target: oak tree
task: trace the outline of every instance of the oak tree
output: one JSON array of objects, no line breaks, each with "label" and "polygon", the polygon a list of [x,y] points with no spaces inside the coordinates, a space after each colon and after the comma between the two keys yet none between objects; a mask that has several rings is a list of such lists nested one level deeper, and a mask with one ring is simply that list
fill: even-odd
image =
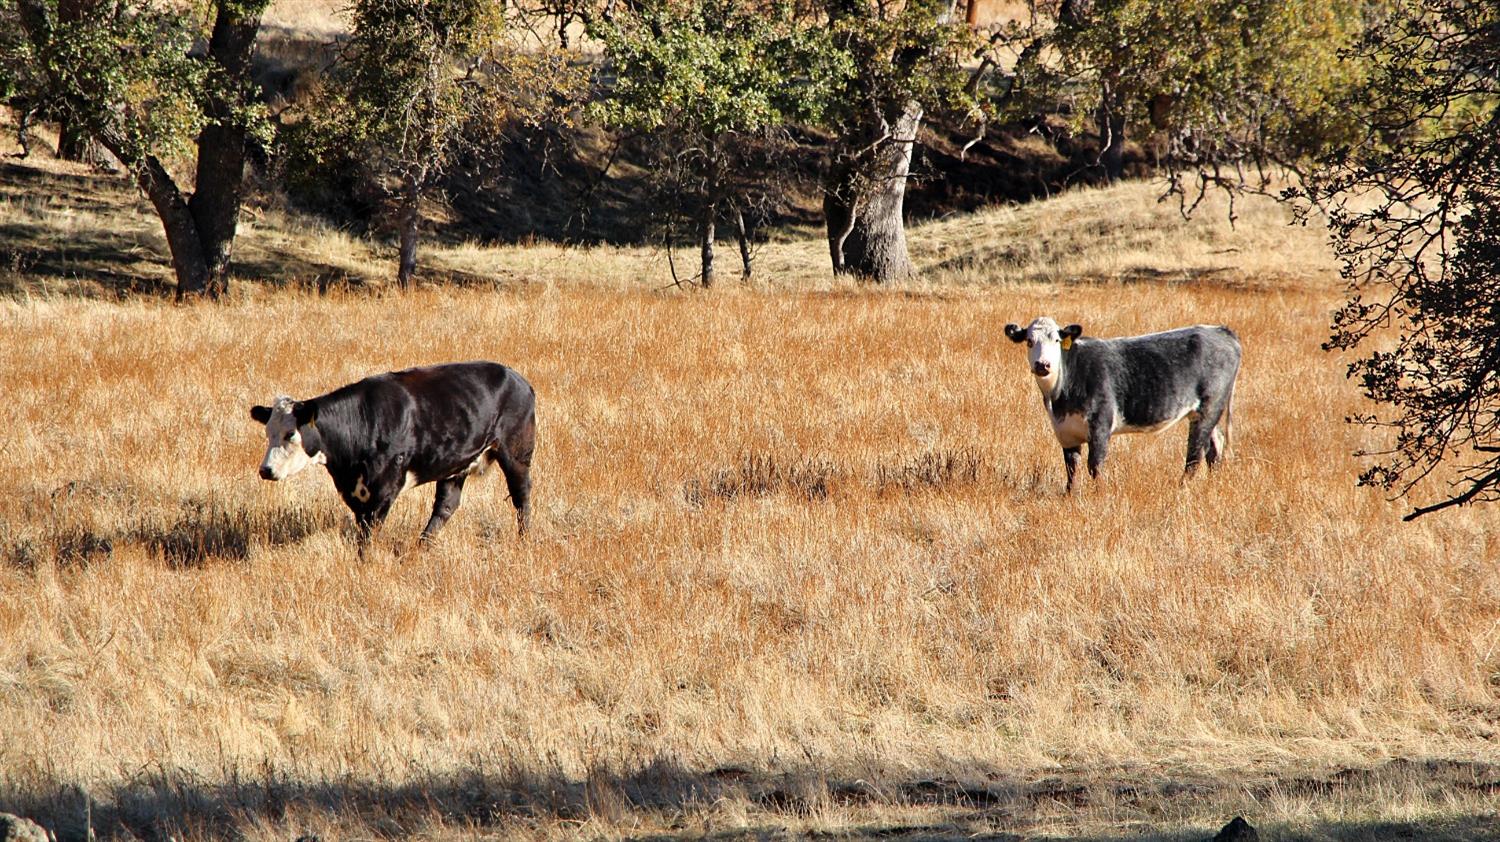
[{"label": "oak tree", "polygon": [[590,33],[604,44],[608,75],[613,80],[594,111],[614,129],[646,137],[656,153],[653,162],[669,216],[684,212],[694,218],[700,257],[699,284],[712,287],[717,224],[726,214],[736,224],[745,276],[751,271],[745,210],[772,205],[791,172],[789,125],[821,119],[833,93],[849,73],[848,63],[833,48],[826,29],[798,20],[785,3],[762,9],[736,0],[710,0],[689,4],[652,0],[634,3],[591,25]]},{"label": "oak tree", "polygon": [[[125,0],[111,7],[109,14],[73,14],[77,6],[69,0],[60,11],[55,0],[0,0],[0,20],[13,19],[25,37],[0,40],[4,63],[22,67],[65,124],[97,140],[130,172],[163,221],[179,295],[219,296],[227,290],[229,268],[242,198],[243,173],[249,144],[269,131],[250,76],[250,61],[266,0],[215,0],[211,3],[212,25],[205,33],[190,9],[142,0]],[[173,175],[172,166],[182,159],[194,162],[194,177],[190,191]]]},{"label": "oak tree", "polygon": [[1353,51],[1369,68],[1362,89],[1366,126],[1359,136],[1330,150],[1299,194],[1327,212],[1349,298],[1335,314],[1329,349],[1368,349],[1347,371],[1379,409],[1355,419],[1388,433],[1389,448],[1378,449],[1360,482],[1408,495],[1442,467],[1448,483],[1446,493],[1406,515],[1408,520],[1455,505],[1500,500],[1500,253],[1500,5],[1462,0],[1402,0],[1364,34]]}]

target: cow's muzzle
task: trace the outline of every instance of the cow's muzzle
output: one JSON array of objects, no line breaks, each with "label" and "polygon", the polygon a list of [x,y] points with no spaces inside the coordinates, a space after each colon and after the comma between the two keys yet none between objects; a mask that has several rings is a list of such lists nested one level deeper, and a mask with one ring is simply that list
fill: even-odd
[{"label": "cow's muzzle", "polygon": [[273,470],[268,466],[260,466],[259,473],[260,477],[265,480],[274,481],[277,479]]},{"label": "cow's muzzle", "polygon": [[1034,374],[1039,377],[1044,377],[1049,375],[1051,369],[1050,365],[1044,362],[1038,362],[1033,364],[1032,369]]}]

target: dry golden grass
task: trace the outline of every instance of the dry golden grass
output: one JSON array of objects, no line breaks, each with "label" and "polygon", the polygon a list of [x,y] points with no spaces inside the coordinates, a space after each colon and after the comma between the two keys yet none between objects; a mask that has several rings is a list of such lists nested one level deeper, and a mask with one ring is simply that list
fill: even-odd
[{"label": "dry golden grass", "polygon": [[349,25],[348,17],[345,11],[350,4],[336,0],[272,0],[262,18],[263,25],[269,28],[318,37],[327,37],[347,32]]},{"label": "dry golden grass", "polygon": [[[105,303],[70,296],[95,281],[12,282],[18,296],[0,306],[0,391],[8,400],[0,540],[0,808],[27,811],[79,839],[86,792],[98,833],[125,838],[595,837],[807,833],[1144,833],[1175,839],[1243,812],[1285,837],[1346,838],[1391,831],[1478,839],[1493,830],[1500,651],[1500,541],[1490,509],[1401,524],[1404,506],[1353,486],[1365,433],[1340,419],[1361,406],[1338,361],[1318,350],[1334,291],[1314,235],[1285,227],[1273,206],[1255,206],[1236,231],[1209,215],[1184,224],[1142,184],[926,225],[912,232],[923,280],[885,291],[827,280],[816,240],[767,245],[757,282],[704,294],[661,290],[661,258],[648,250],[448,247],[427,253],[441,269],[502,282],[395,294],[241,284],[228,304],[176,306],[143,297]],[[520,543],[499,478],[477,481],[435,547],[413,546],[432,498],[431,486],[405,494],[365,563],[347,542],[347,515],[321,469],[279,485],[255,477],[265,442],[246,409],[280,391],[307,396],[386,368],[471,357],[501,360],[524,372],[540,394],[533,536]],[[1231,461],[1218,473],[1179,483],[1185,431],[1116,439],[1104,482],[1064,498],[1061,459],[1018,351],[999,327],[1045,312],[1101,336],[1200,322],[1229,323],[1245,342]],[[248,225],[243,249],[381,272],[371,245],[266,217]],[[51,226],[49,199],[3,210]]]}]

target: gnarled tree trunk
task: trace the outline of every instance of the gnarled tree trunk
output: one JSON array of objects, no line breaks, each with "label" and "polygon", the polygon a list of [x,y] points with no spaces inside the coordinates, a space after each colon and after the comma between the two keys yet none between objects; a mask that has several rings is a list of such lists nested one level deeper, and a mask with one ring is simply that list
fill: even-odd
[{"label": "gnarled tree trunk", "polygon": [[849,274],[879,283],[901,280],[916,274],[908,253],[904,224],[904,197],[915,141],[924,111],[919,103],[909,100],[892,119],[881,115],[869,135],[874,137],[864,148],[833,169],[824,202],[830,255],[835,273]]},{"label": "gnarled tree trunk", "polygon": [[716,233],[715,228],[716,205],[710,201],[704,209],[700,225],[700,285],[706,289],[712,287],[714,280],[714,249]]},{"label": "gnarled tree trunk", "polygon": [[736,203],[734,210],[736,229],[736,236],[742,263],[742,281],[748,281],[752,276],[753,260],[749,242],[749,233],[744,217],[742,208]]},{"label": "gnarled tree trunk", "polygon": [[1106,77],[1103,83],[1100,102],[1095,115],[1097,128],[1101,141],[1100,162],[1104,169],[1107,182],[1112,183],[1119,181],[1124,175],[1123,157],[1126,140],[1126,111],[1124,99],[1119,93],[1116,81]]},{"label": "gnarled tree trunk", "polygon": [[[60,159],[77,162],[84,160],[88,150],[89,136],[83,123],[72,115],[64,112],[59,123],[58,155]],[[97,8],[99,0],[59,0],[57,7],[58,20],[62,24],[76,23]]]},{"label": "gnarled tree trunk", "polygon": [[194,193],[188,202],[203,250],[207,278],[202,288],[185,289],[179,278],[179,295],[201,292],[215,298],[227,291],[229,267],[241,203],[247,145],[246,127],[233,112],[244,105],[245,86],[250,78],[250,66],[254,43],[260,22],[259,13],[244,15],[237,11],[244,3],[220,2],[209,44],[208,56],[228,80],[239,81],[231,89],[240,95],[232,99],[216,96],[208,102],[209,123],[200,131]]},{"label": "gnarled tree trunk", "polygon": [[63,115],[59,122],[59,131],[57,151],[57,158],[64,160],[78,162],[84,161],[88,153],[89,138],[81,123],[68,115]]},{"label": "gnarled tree trunk", "polygon": [[413,172],[406,177],[399,212],[399,233],[398,286],[404,290],[409,288],[416,267],[416,250],[420,217],[421,176]]}]

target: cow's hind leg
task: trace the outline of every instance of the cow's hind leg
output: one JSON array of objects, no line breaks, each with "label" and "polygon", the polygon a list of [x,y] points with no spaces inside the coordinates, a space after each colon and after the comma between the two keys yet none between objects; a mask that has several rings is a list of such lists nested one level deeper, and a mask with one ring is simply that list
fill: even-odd
[{"label": "cow's hind leg", "polygon": [[1224,401],[1206,402],[1188,428],[1188,459],[1182,470],[1185,476],[1191,476],[1199,470],[1199,463],[1208,458],[1209,468],[1217,467],[1221,454],[1219,425],[1224,416]]},{"label": "cow's hind leg", "polygon": [[504,474],[512,501],[516,509],[518,534],[524,536],[529,525],[531,483],[529,474],[534,448],[535,432],[533,418],[527,418],[520,428],[501,446],[492,451]]},{"label": "cow's hind leg", "polygon": [[437,482],[434,504],[430,519],[422,531],[420,539],[424,541],[429,540],[446,522],[460,505],[462,492],[466,477],[460,476]]},{"label": "cow's hind leg", "polygon": [[1211,428],[1204,423],[1201,417],[1195,417],[1190,423],[1188,432],[1186,457],[1184,471],[1185,476],[1193,476],[1202,461],[1207,450],[1211,445]]},{"label": "cow's hind leg", "polygon": [[1195,473],[1198,466],[1205,459],[1211,469],[1217,466],[1221,453],[1218,426],[1223,414],[1223,405],[1221,404],[1204,405],[1191,422],[1188,433],[1187,452],[1184,473],[1189,476]]}]

